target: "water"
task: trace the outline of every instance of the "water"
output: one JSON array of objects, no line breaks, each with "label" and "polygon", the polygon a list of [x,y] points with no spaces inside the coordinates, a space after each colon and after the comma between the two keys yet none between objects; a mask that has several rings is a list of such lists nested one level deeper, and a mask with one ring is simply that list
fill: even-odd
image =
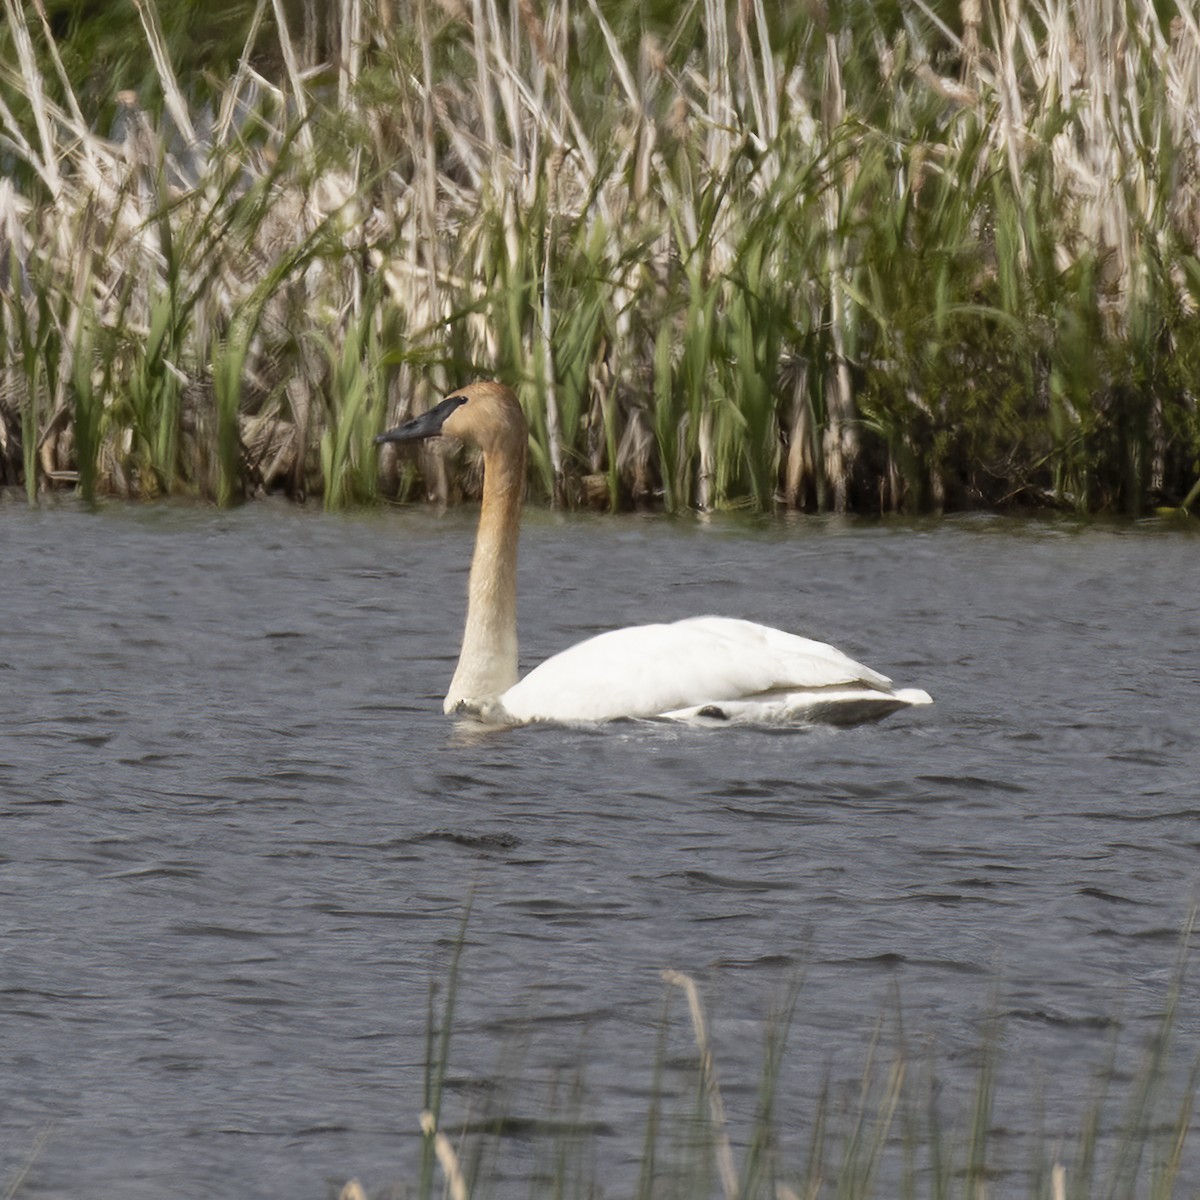
[{"label": "water", "polygon": [[[800,1163],[819,1090],[852,1097],[880,1017],[885,1062],[900,1040],[936,1073],[947,1127],[964,1126],[991,1015],[998,1016],[1000,1178],[1019,1179],[1040,1123],[1050,1143],[1079,1131],[1094,1074],[1117,1044],[1115,1094],[1123,1097],[1164,1005],[1200,864],[1197,721],[1200,566],[1197,539],[1175,531],[968,519],[906,528],[807,521],[765,526],[529,515],[521,552],[524,665],[602,627],[709,611],[746,616],[830,640],[906,685],[928,688],[937,704],[866,728],[774,733],[625,724],[598,731],[535,729],[466,738],[439,711],[459,637],[473,517],[410,511],[339,519],[258,505],[230,514],[165,508],[31,513],[11,505],[0,516],[0,1131],[0,1190],[27,1164],[21,1197],[327,1197],[354,1174],[375,1189],[413,1182],[430,982],[443,980],[470,895],[446,1114],[457,1122],[499,1102],[517,1120],[493,1171],[520,1180],[546,1157],[537,1121],[564,1114],[562,1096],[578,1086],[598,1175],[616,1195],[635,1178],[670,967],[694,975],[702,986],[735,1139],[752,1119],[766,1017],[800,981],[779,1109],[783,1153]],[[685,1004],[677,991],[670,1005],[666,1086],[683,1088],[694,1053]],[[1176,1064],[1195,1057],[1200,1006],[1185,988],[1176,1025]]]}]

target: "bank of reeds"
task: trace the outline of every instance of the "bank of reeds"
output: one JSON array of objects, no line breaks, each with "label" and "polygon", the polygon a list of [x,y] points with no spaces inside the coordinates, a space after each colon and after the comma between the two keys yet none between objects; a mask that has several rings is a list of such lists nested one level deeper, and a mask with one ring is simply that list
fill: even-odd
[{"label": "bank of reeds", "polygon": [[[334,11],[341,50],[329,64],[309,62],[279,0],[259,0],[238,70],[202,105],[195,85],[176,78],[154,0],[136,3],[159,94],[121,94],[103,120],[84,112],[39,4],[3,0],[8,21],[0,103],[0,483],[142,497],[184,493],[225,501],[276,489],[342,506],[388,491],[451,498],[474,489],[477,474],[433,447],[412,464],[377,458],[370,439],[390,420],[477,375],[515,383],[532,421],[532,493],[558,503],[905,511],[1028,504],[1131,511],[1200,501],[1200,31],[1193,5],[1149,0],[970,0],[900,5],[622,0],[344,0]],[[270,17],[278,79],[256,70]]]}]

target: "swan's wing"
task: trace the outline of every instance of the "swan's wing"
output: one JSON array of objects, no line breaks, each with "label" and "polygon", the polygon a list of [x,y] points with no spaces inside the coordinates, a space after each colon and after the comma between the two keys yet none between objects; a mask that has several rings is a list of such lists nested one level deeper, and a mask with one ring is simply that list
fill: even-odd
[{"label": "swan's wing", "polygon": [[636,626],[597,635],[547,660],[499,698],[502,708],[517,721],[544,720],[588,721],[660,715],[697,706],[781,692],[807,691],[855,684],[888,691],[890,679],[858,663],[831,646],[746,621],[716,617],[698,617],[670,624]]},{"label": "swan's wing", "polygon": [[663,715],[670,720],[703,726],[728,725],[816,724],[855,725],[878,720],[902,708],[932,704],[931,696],[919,689],[901,689],[886,691],[860,686],[851,685],[818,690],[768,694],[750,699],[730,700],[668,712]]}]

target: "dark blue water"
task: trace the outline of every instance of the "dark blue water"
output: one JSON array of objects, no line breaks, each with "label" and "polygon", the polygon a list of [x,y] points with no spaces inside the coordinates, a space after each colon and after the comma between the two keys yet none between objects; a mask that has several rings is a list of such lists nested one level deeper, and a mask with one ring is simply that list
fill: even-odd
[{"label": "dark blue water", "polygon": [[[444,983],[469,896],[444,1123],[449,1131],[501,1111],[511,1120],[489,1171],[521,1196],[555,1149],[554,1121],[578,1118],[592,1130],[586,1158],[610,1196],[632,1191],[659,1057],[668,1113],[691,1112],[695,1050],[683,995],[660,978],[671,967],[700,982],[737,1158],[754,1114],[768,1016],[799,986],[777,1109],[780,1156],[802,1167],[822,1089],[832,1114],[853,1109],[877,1025],[879,1073],[904,1055],[913,1077],[936,1074],[936,1106],[947,1131],[967,1129],[985,1042],[995,1041],[994,1170],[1016,1187],[1044,1147],[1073,1144],[1101,1067],[1115,1054],[1110,1125],[1116,1126],[1166,1002],[1200,867],[1200,541],[1177,530],[967,520],[898,527],[805,520],[773,525],[529,516],[521,550],[523,665],[600,628],[707,611],[743,616],[821,638],[935,698],[935,706],[864,728],[773,733],[624,724],[598,731],[531,729],[465,737],[439,710],[458,650],[472,514],[330,517],[260,506],[229,514],[175,508],[0,513],[0,1196],[20,1174],[19,1197],[328,1197],[353,1175],[377,1193],[414,1185],[430,983]],[[1200,1006],[1185,985],[1168,1062],[1166,1120],[1198,1047]]]}]

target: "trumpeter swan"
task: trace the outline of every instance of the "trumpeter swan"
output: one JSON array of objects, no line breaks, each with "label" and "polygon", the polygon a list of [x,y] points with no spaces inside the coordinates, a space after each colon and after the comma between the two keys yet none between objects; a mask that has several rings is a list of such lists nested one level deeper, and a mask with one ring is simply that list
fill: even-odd
[{"label": "trumpeter swan", "polygon": [[467,614],[460,657],[444,703],[445,712],[472,714],[492,723],[581,722],[660,717],[703,724],[827,721],[843,723],[875,719],[906,706],[932,703],[925,691],[893,688],[887,677],[854,661],[835,648],[748,621],[712,616],[621,629],[597,635],[550,658],[519,682],[517,666],[516,567],[519,524],[525,484],[528,426],[514,392],[497,382],[477,382],[455,391],[430,410],[377,437],[375,443],[404,442],[448,434],[476,444],[483,454],[483,495],[477,538],[469,577]]}]

